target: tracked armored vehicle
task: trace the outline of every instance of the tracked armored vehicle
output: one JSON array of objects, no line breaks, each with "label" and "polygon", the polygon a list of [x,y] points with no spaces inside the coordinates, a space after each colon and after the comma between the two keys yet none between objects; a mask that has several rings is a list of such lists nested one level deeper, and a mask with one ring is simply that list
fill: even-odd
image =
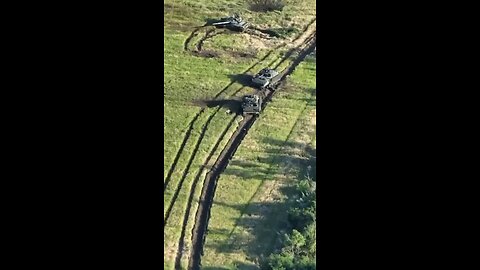
[{"label": "tracked armored vehicle", "polygon": [[272,69],[268,68],[264,68],[257,74],[252,78],[252,83],[259,87],[261,88],[259,89],[267,88],[273,90],[275,90],[275,88],[278,84],[280,81],[280,74],[276,71]]},{"label": "tracked armored vehicle", "polygon": [[245,116],[249,114],[252,114],[259,115],[261,111],[262,101],[261,97],[257,95],[247,95],[243,97],[241,108],[242,106],[242,112],[243,116]]},{"label": "tracked armored vehicle", "polygon": [[243,20],[238,14],[234,14],[233,16],[229,17],[222,18],[218,21],[214,23],[211,24],[214,26],[220,28],[226,28],[230,30],[235,31],[242,32],[249,27],[249,23]]}]

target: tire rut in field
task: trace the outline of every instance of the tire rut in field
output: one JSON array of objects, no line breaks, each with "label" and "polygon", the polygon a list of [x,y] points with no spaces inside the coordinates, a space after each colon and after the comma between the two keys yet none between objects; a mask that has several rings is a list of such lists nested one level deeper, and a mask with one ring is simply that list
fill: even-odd
[{"label": "tire rut in field", "polygon": [[[303,46],[300,46],[296,48],[291,48],[282,58],[282,60],[272,69],[276,69],[290,57],[295,53],[295,52],[300,51],[305,48],[300,48]],[[305,47],[308,44],[315,38],[316,34],[314,33],[312,33],[305,41]]]},{"label": "tire rut in field", "polygon": [[[204,42],[209,39],[217,35],[222,34],[232,34],[237,32],[226,29],[222,31],[216,32],[217,28],[211,25],[205,24],[205,25],[197,27],[195,29],[187,38],[184,43],[184,50],[187,51],[190,43],[194,37],[198,35],[198,31],[203,28],[213,27],[213,29],[206,30],[204,37],[199,40],[194,46],[196,49],[196,53],[202,52],[202,47]],[[272,38],[269,30],[262,29],[252,25],[244,31],[240,33],[242,33],[268,40]],[[297,37],[289,43],[295,44],[294,43],[302,38],[302,37],[316,21],[316,18],[313,18],[303,29]],[[276,48],[285,46],[288,44],[285,42]]]},{"label": "tire rut in field", "polygon": [[[194,120],[190,121],[189,127],[181,145],[177,153],[173,163],[168,172],[166,180],[164,184],[164,192],[170,181],[171,176],[177,164],[181,154],[187,142],[193,128],[193,125],[198,118],[204,111],[206,109],[202,109],[194,116]],[[242,73],[244,75],[251,71],[254,68],[268,58],[275,50],[279,49],[283,45],[279,45],[278,47],[274,49],[269,51],[264,57],[255,63]],[[292,48],[284,55],[282,61],[275,66],[275,69],[286,60],[296,51],[301,48]],[[236,81],[232,80],[234,81],[231,82],[219,92],[214,96],[214,100],[218,99],[221,95],[225,93]],[[315,36],[314,32],[313,34],[306,38],[306,42],[308,42]],[[239,92],[245,88],[242,87],[232,94],[232,96],[236,95]],[[267,66],[271,66],[274,62],[278,60],[278,58],[274,58]],[[199,30],[197,29],[192,32],[192,35]],[[305,44],[301,44],[300,47]],[[307,26],[305,32],[308,28]],[[311,21],[314,22],[315,20]]]},{"label": "tire rut in field", "polygon": [[[170,168],[164,183],[164,192],[167,186],[171,179],[171,176],[177,164],[181,154],[187,142],[193,128],[193,125],[198,118],[204,111],[206,109],[201,109],[194,117],[194,119],[190,122],[189,127],[180,147],[176,154],[176,156]],[[263,57],[253,64],[246,70],[242,74],[246,74],[269,57],[274,51],[284,46],[286,44],[282,44],[271,50]],[[231,82],[214,96],[214,100],[218,99],[221,95],[225,93],[236,81],[232,80]],[[296,49],[292,48],[285,56],[284,54],[282,61],[275,66],[277,67],[287,59],[294,53]],[[197,33],[201,27],[195,29],[187,39],[185,43],[185,49],[187,49],[188,43]],[[315,19],[308,24],[302,33],[298,35],[296,40],[302,36],[315,21]],[[266,66],[271,66],[278,58],[271,60],[272,62]],[[235,92],[234,95],[244,88],[243,87]],[[308,36],[307,39],[311,39]]]},{"label": "tire rut in field", "polygon": [[164,193],[171,179],[171,177],[177,164],[183,150],[193,130],[194,125],[198,118],[199,118],[200,114],[197,114],[188,125],[188,128],[183,140],[178,151],[177,152],[174,160],[167,174],[166,181],[165,179],[164,186]]},{"label": "tire rut in field", "polygon": [[[171,176],[177,164],[181,154],[187,142],[193,128],[193,125],[198,118],[206,109],[201,109],[194,117],[194,119],[189,123],[188,128],[181,145],[171,166],[167,175],[166,179],[164,183],[164,191],[165,191],[171,179]],[[271,50],[263,57],[257,61],[248,68],[241,74],[245,75],[268,58],[274,51],[284,46],[282,44]],[[230,88],[236,81],[232,80],[230,83],[217,93],[215,95],[212,99],[216,100]],[[188,44],[193,37],[197,35],[196,33],[199,31],[199,28],[196,28],[187,39],[185,43],[185,50],[187,50]],[[234,95],[244,88],[244,86],[232,94]],[[271,63],[273,63],[279,58],[275,58],[268,66],[271,66]]]},{"label": "tire rut in field", "polygon": [[216,187],[216,178],[219,174],[226,166],[228,156],[233,156],[233,154],[246,134],[248,130],[253,124],[255,117],[249,114],[240,124],[222,152],[217,159],[212,169],[208,172],[202,189],[202,193],[199,206],[197,210],[196,219],[193,231],[192,242],[192,253],[189,259],[189,264],[188,269],[199,269],[200,263],[200,258],[204,241],[205,233],[209,218],[209,210],[213,202],[213,194]]},{"label": "tire rut in field", "polygon": [[[303,33],[307,32],[310,27],[315,23],[316,23],[316,17],[314,18],[306,25],[302,31],[302,33]],[[300,35],[296,37],[292,42],[293,43],[294,43],[300,39]],[[316,31],[316,26],[315,29]]]},{"label": "tire rut in field", "polygon": [[[165,181],[164,184],[164,193],[166,189],[171,180],[172,175],[177,165],[181,155],[189,139],[195,123],[200,116],[204,113],[205,109],[206,108],[202,108],[194,117],[192,121],[188,124],[187,132],[186,132],[182,142],[179,149],[176,154],[174,161],[170,167]],[[231,96],[235,96],[237,94],[245,88],[245,86],[243,86],[231,94]],[[220,93],[215,96],[214,99],[215,100],[222,94]],[[217,113],[220,108],[220,107],[214,112],[214,116]],[[227,90],[229,86],[230,86],[235,82],[233,82],[224,90]],[[194,152],[192,155],[195,154]]]},{"label": "tire rut in field", "polygon": [[[195,115],[193,119],[189,124],[182,143],[170,168],[164,185],[164,191],[165,191],[171,179],[173,173],[178,163],[179,158],[183,152],[192,131],[195,123],[199,117],[205,110],[205,108],[203,108]],[[276,50],[286,45],[282,44],[271,50],[261,59],[248,68],[248,69],[242,73],[245,74],[253,69],[264,61]],[[192,154],[189,164],[184,172],[184,174],[177,190],[175,193],[174,198],[178,197],[179,190],[183,183],[185,177],[191,164],[198,149],[198,145],[201,143],[200,138],[198,143],[197,141],[197,146]],[[235,83],[235,81],[233,81],[219,92],[215,95],[214,99],[217,99],[229,89],[229,87]],[[195,29],[185,43],[185,50],[188,46],[188,42],[195,36],[198,35],[197,33],[199,29]],[[168,211],[167,218],[164,223],[164,227],[168,219],[172,207],[176,200],[172,200]],[[246,86],[242,86],[241,88],[235,91],[232,95],[233,96],[242,90]],[[267,66],[270,66],[281,57],[279,56],[272,60],[272,62]],[[211,120],[214,116],[220,108],[208,119]],[[209,121],[208,120],[205,127],[204,125],[204,131],[208,126]],[[297,39],[302,37],[304,33],[300,33]],[[183,247],[184,236],[181,240]]]},{"label": "tire rut in field", "polygon": [[[250,66],[247,70],[243,71],[244,75],[251,71],[254,68],[265,60],[274,52],[278,50],[287,45],[287,43],[286,42],[276,46],[276,47],[272,49],[263,57]],[[184,49],[188,51],[188,44],[190,43],[194,36],[198,35],[197,32],[202,28],[207,27],[207,25],[204,25],[204,26],[196,28],[190,35],[186,40],[184,44]],[[298,40],[300,40],[313,24],[316,20],[315,17],[303,30],[292,42],[293,43]],[[218,98],[221,95],[232,85],[236,82],[234,81],[230,82],[230,83],[214,96],[214,99]],[[275,58],[272,62],[273,63],[279,58]],[[202,43],[202,45],[205,40],[204,36]],[[268,65],[266,66],[272,66],[270,65],[272,64]],[[209,30],[205,31],[208,32]]]},{"label": "tire rut in field", "polygon": [[[190,157],[190,159],[185,169],[184,169],[182,177],[170,202],[166,214],[163,227],[167,222],[169,217],[172,209],[180,191],[187,174],[193,161],[194,160],[203,139],[208,129],[210,123],[217,114],[223,107],[221,104],[209,117],[206,122],[202,128],[202,131],[194,149]],[[193,129],[194,124],[201,114],[206,109],[202,109],[201,113],[197,114],[194,119],[190,122],[188,130],[180,149],[178,151],[173,164],[174,166],[170,167],[169,173],[167,179],[164,184],[164,193],[171,179],[171,177],[186,144],[188,140]],[[231,95],[234,96],[246,87],[242,86]],[[229,124],[227,128],[228,129],[231,124]],[[223,131],[227,133],[227,130]],[[233,118],[232,123],[235,118]]]},{"label": "tire rut in field", "polygon": [[224,130],[214,146],[206,160],[197,174],[192,185],[189,198],[187,204],[187,206],[182,225],[182,229],[180,238],[178,246],[177,256],[175,262],[175,269],[180,269],[180,264],[185,244],[185,238],[186,228],[188,224],[188,217],[189,217],[193,202],[195,193],[197,186],[206,167],[210,162],[214,154],[217,150],[224,138],[226,134],[233,124],[235,123],[236,117],[232,118],[232,119]]},{"label": "tire rut in field", "polygon": [[[196,218],[192,236],[192,245],[193,247],[189,261],[188,269],[192,270],[196,270],[200,269],[201,263],[201,256],[203,252],[203,247],[205,240],[208,224],[210,217],[210,212],[214,196],[218,178],[228,164],[256,119],[254,116],[248,115],[240,124],[238,128],[229,141],[217,159],[217,160],[211,170],[207,173],[201,195],[199,207],[197,211]],[[305,58],[310,53],[315,49],[316,45],[315,38],[312,38],[310,43],[285,70],[282,74],[281,81],[285,80]],[[264,103],[264,109],[275,92],[267,89],[266,95],[266,99]]]},{"label": "tire rut in field", "polygon": [[[175,156],[174,161],[170,167],[165,181],[164,184],[164,193],[166,189],[171,180],[171,177],[174,171],[175,170],[181,155],[189,139],[195,123],[198,118],[203,114],[206,109],[202,108],[198,113],[196,113],[192,121],[188,124],[188,128],[186,132],[181,145]],[[237,94],[246,87],[244,86],[241,87],[231,94],[231,96],[235,96]],[[214,97],[214,100],[217,100],[218,98],[224,91],[221,91],[223,92],[218,94]],[[231,82],[224,90],[228,90],[228,88],[235,82]],[[214,112],[215,115],[218,111],[218,110]]]},{"label": "tire rut in field", "polygon": [[214,37],[215,36],[222,34],[223,34],[227,31],[215,31],[215,29],[211,30],[209,30],[206,32],[204,37],[200,39],[197,43],[196,48],[198,52],[202,51],[202,47],[204,42],[209,39]]},{"label": "tire rut in field", "polygon": [[188,46],[192,39],[198,35],[198,31],[202,29],[203,28],[207,27],[208,25],[205,24],[205,25],[197,27],[195,27],[195,28],[187,38],[184,42],[184,50],[187,51],[188,51]]},{"label": "tire rut in field", "polygon": [[[298,124],[301,118],[304,114],[307,109],[308,109],[308,105],[306,103],[305,106],[301,112],[300,112],[284,142],[278,153],[279,153],[283,150],[283,146],[289,141],[292,135],[295,128]],[[262,182],[241,211],[240,213],[240,217],[244,216],[254,198],[255,198],[261,189],[265,182],[265,180],[262,181]],[[239,224],[240,220],[241,219],[237,219],[234,226],[230,232],[229,233],[227,239],[230,239],[233,235]],[[234,245],[234,239],[231,239],[231,241],[229,244],[230,247]],[[272,169],[272,164],[267,171],[267,174],[271,174],[270,173]]]},{"label": "tire rut in field", "polygon": [[[217,35],[224,34],[235,34],[236,32],[226,29],[222,31],[217,31],[218,29],[216,27],[208,25],[204,25],[204,26],[197,27],[187,38],[184,43],[184,50],[187,51],[189,50],[189,46],[193,38],[197,36],[200,29],[208,27],[214,27],[206,31],[204,37],[199,40],[194,46],[195,48],[196,46],[197,52],[203,51],[202,50],[202,46],[205,41],[212,38]],[[243,33],[258,37],[265,39],[270,39],[267,35],[262,33],[262,30],[254,27],[251,29],[246,29]],[[301,35],[301,34],[297,37],[298,39]]]},{"label": "tire rut in field", "polygon": [[[164,228],[170,216],[171,211],[180,192],[183,185],[183,183],[185,179],[195,158],[199,148],[207,131],[210,123],[213,119],[214,117],[219,111],[221,107],[218,107],[215,112],[211,115],[209,117],[203,126],[202,129],[201,133],[197,141],[194,149],[192,153],[185,169],[173,196],[169,204],[164,221]],[[192,124],[192,128],[193,130],[193,126]]]}]

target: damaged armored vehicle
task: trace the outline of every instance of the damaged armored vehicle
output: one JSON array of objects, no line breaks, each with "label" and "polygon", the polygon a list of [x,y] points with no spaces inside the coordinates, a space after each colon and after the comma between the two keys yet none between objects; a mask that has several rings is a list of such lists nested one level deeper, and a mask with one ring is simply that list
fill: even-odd
[{"label": "damaged armored vehicle", "polygon": [[238,14],[234,14],[233,16],[222,18],[216,22],[211,24],[219,28],[226,28],[233,31],[243,32],[244,30],[248,28],[249,24],[249,23],[243,20]]},{"label": "damaged armored vehicle", "polygon": [[276,71],[272,69],[267,68],[263,68],[259,73],[255,75],[252,79],[253,84],[254,84],[262,89],[267,88],[273,90],[278,84],[280,80],[280,74]]},{"label": "damaged armored vehicle", "polygon": [[256,95],[247,95],[243,97],[242,104],[242,112],[243,116],[245,116],[249,114],[254,114],[259,115],[261,110],[262,102],[262,100],[260,96]]}]

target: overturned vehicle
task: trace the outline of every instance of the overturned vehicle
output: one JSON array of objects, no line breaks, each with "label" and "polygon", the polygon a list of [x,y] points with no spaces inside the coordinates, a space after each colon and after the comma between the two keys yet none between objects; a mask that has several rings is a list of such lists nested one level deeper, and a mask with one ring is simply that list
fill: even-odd
[{"label": "overturned vehicle", "polygon": [[262,100],[260,96],[256,95],[247,95],[243,97],[241,108],[242,106],[242,112],[243,116],[250,114],[260,115],[262,104]]},{"label": "overturned vehicle", "polygon": [[234,14],[233,16],[223,18],[211,24],[219,28],[226,28],[230,30],[235,31],[242,32],[249,27],[250,24],[242,19],[238,14]]},{"label": "overturned vehicle", "polygon": [[272,69],[266,68],[264,68],[257,74],[252,78],[252,83],[262,89],[265,88],[273,90],[275,90],[275,87],[279,84],[281,76],[278,72]]}]

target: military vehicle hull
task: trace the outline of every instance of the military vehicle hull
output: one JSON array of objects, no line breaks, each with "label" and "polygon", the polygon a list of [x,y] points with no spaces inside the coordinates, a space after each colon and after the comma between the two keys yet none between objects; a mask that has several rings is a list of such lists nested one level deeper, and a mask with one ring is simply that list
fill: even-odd
[{"label": "military vehicle hull", "polygon": [[256,95],[248,95],[243,98],[242,105],[242,115],[245,116],[250,114],[259,115],[261,111],[262,103],[262,98]]},{"label": "military vehicle hull", "polygon": [[220,20],[212,24],[214,26],[218,28],[226,28],[232,31],[242,32],[248,28],[249,24],[250,23],[245,22],[243,19],[238,16],[233,16],[231,17],[221,18]]},{"label": "military vehicle hull", "polygon": [[272,69],[266,68],[264,68],[257,74],[252,78],[252,83],[258,87],[262,90],[265,89],[275,90],[275,89],[278,85],[280,83],[281,75],[276,71]]}]

